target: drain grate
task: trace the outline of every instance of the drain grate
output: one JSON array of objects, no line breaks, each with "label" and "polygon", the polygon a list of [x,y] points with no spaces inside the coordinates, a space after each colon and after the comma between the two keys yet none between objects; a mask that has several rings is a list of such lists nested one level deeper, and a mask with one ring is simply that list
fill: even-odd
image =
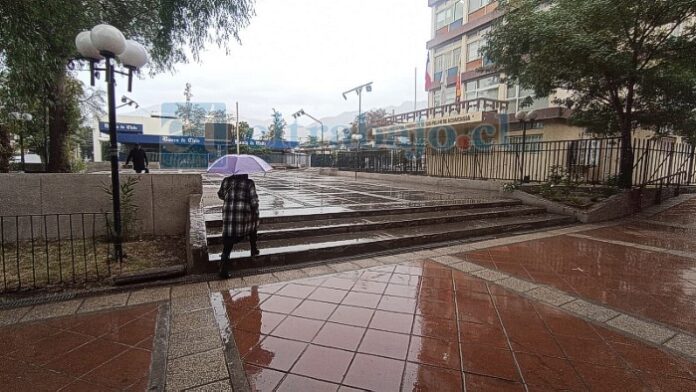
[{"label": "drain grate", "polygon": [[69,300],[75,298],[76,294],[74,293],[61,293],[57,294],[52,294],[46,295],[27,298],[15,299],[0,299],[0,309],[4,309],[35,305],[40,304],[51,302],[55,302]]}]

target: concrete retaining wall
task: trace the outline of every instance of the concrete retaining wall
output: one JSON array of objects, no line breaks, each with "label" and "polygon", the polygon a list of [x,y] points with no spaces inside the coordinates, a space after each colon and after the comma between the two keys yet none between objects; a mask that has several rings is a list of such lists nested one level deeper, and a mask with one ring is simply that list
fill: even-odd
[{"label": "concrete retaining wall", "polygon": [[[112,211],[111,197],[100,188],[105,185],[110,187],[110,174],[0,174],[0,216],[72,214],[93,213],[102,215]],[[139,209],[139,228],[142,235],[185,235],[189,209],[189,194],[202,194],[202,182],[200,174],[165,174],[141,175],[121,174],[121,184],[129,178],[140,179],[135,188],[135,202]],[[55,231],[49,218],[47,222],[50,233]],[[20,232],[20,239],[26,239],[27,234],[24,230]],[[12,231],[5,227],[6,235],[10,235]],[[85,226],[88,231],[91,223]]]},{"label": "concrete retaining wall", "polygon": [[199,273],[214,272],[216,266],[209,262],[206,233],[204,208],[203,207],[201,194],[189,195],[189,211],[187,223],[187,271],[190,273]]}]

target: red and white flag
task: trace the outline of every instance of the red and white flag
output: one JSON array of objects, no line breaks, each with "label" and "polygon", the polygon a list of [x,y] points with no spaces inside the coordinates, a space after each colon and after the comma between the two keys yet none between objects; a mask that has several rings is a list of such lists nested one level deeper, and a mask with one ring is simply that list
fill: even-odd
[{"label": "red and white flag", "polygon": [[430,56],[428,52],[427,62],[426,64],[425,85],[425,90],[428,91],[432,88],[433,81],[430,72]]}]

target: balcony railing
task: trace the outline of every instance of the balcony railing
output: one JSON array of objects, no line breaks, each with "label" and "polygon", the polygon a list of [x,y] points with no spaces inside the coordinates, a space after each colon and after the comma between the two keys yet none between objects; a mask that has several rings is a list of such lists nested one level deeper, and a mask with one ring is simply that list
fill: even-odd
[{"label": "balcony railing", "polygon": [[475,99],[462,101],[415,111],[388,116],[384,118],[380,126],[385,126],[402,123],[415,122],[419,120],[426,120],[461,114],[480,112],[507,112],[508,102],[485,98],[477,98]]}]

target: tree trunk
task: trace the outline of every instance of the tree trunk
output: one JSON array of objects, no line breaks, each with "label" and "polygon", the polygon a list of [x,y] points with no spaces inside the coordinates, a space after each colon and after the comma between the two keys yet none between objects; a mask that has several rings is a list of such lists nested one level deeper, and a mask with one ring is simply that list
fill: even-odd
[{"label": "tree trunk", "polygon": [[10,133],[8,128],[2,124],[0,124],[0,173],[8,173],[10,169],[10,160],[13,155],[13,150],[11,144],[11,138]]},{"label": "tree trunk", "polygon": [[67,149],[67,144],[69,133],[68,125],[66,117],[66,104],[65,100],[66,90],[66,77],[65,72],[61,72],[55,79],[55,84],[50,93],[50,99],[53,103],[49,108],[49,137],[51,142],[49,152],[49,163],[47,171],[61,173],[70,172],[70,165],[69,152]]},{"label": "tree trunk", "polygon": [[619,186],[623,189],[631,189],[633,186],[634,155],[632,143],[632,127],[630,121],[623,121],[621,127],[621,153],[619,182]]}]

